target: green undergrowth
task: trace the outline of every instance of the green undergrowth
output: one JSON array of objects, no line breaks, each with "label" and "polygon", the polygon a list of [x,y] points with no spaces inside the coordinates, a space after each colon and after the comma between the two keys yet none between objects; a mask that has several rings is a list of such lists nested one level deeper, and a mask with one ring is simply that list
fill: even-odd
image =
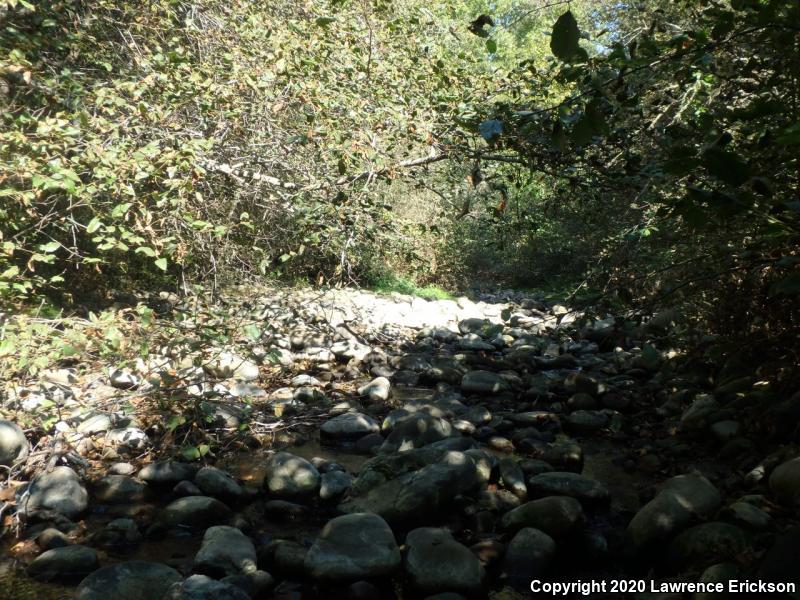
[{"label": "green undergrowth", "polygon": [[415,296],[433,300],[438,300],[453,299],[454,295],[439,286],[432,284],[421,286],[412,280],[406,277],[392,273],[388,273],[375,277],[370,283],[368,288],[374,291],[382,293],[397,293]]}]

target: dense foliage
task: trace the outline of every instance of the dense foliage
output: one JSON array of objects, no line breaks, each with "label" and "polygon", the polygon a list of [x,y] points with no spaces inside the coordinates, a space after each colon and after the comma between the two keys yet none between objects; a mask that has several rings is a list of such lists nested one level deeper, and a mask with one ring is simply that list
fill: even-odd
[{"label": "dense foliage", "polygon": [[722,332],[790,336],[796,331],[794,301],[800,286],[797,251],[800,204],[798,188],[800,7],[790,0],[571,3],[363,1],[276,3],[156,0],[147,4],[67,1],[36,4],[7,0],[1,12],[0,101],[4,107],[0,135],[1,294],[12,301],[42,295],[98,303],[109,289],[237,280],[255,274],[323,282],[386,282],[393,273],[453,287],[481,279],[569,289],[592,298],[646,308],[678,303]]}]

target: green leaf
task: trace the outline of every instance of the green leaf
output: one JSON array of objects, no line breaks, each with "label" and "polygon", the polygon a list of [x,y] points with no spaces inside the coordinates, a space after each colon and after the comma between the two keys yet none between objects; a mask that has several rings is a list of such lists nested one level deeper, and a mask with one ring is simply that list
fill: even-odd
[{"label": "green leaf", "polygon": [[50,253],[54,252],[60,248],[61,244],[57,241],[53,241],[46,244],[40,245],[39,248],[40,251],[46,253]]},{"label": "green leaf", "polygon": [[494,54],[497,52],[497,43],[495,40],[491,39],[487,39],[486,44],[485,43],[486,48],[489,53]]},{"label": "green leaf", "polygon": [[144,254],[144,255],[152,258],[156,256],[156,252],[151,248],[142,246],[135,249],[135,253],[140,254]]},{"label": "green leaf", "polygon": [[586,52],[579,46],[580,32],[576,20],[570,10],[560,16],[553,27],[550,45],[551,50],[555,56],[565,62],[572,62],[574,58],[583,59],[589,58]]},{"label": "green leaf", "polygon": [[335,21],[335,19],[331,17],[318,17],[315,21],[317,25],[323,27],[327,27],[327,26]]},{"label": "green leaf", "polygon": [[124,216],[132,205],[132,203],[122,203],[117,205],[112,209],[111,216],[115,218]]},{"label": "green leaf", "polygon": [[1,273],[0,274],[0,279],[10,279],[16,277],[19,273],[19,266],[13,265]]},{"label": "green leaf", "polygon": [[67,344],[61,348],[61,357],[68,357],[77,355],[79,352],[74,346]]},{"label": "green leaf", "polygon": [[154,263],[157,267],[163,271],[167,271],[168,263],[167,259],[162,257],[154,261]]},{"label": "green leaf", "polygon": [[96,218],[91,219],[86,228],[87,233],[91,234],[97,231],[103,224],[98,217],[94,217]]},{"label": "green leaf", "polygon": [[170,431],[174,431],[178,426],[182,425],[186,422],[186,418],[182,415],[172,415],[166,425],[167,429]]},{"label": "green leaf", "polygon": [[189,446],[182,448],[181,453],[183,457],[187,460],[198,460],[202,455],[199,449],[195,446]]}]

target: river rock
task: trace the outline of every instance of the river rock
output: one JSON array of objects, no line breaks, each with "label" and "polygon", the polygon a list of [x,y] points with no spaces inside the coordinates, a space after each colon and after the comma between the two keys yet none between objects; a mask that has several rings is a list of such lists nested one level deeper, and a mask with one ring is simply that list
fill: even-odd
[{"label": "river rock", "polygon": [[279,452],[271,456],[268,461],[263,485],[271,496],[289,499],[308,497],[316,494],[320,484],[320,473],[310,462],[302,458],[286,452]]},{"label": "river rock", "polygon": [[192,480],[197,471],[197,467],[189,464],[175,461],[168,460],[149,464],[141,469],[138,475],[138,478],[150,484],[169,486],[173,486],[183,480]]},{"label": "river rock", "polygon": [[508,390],[508,385],[504,379],[497,374],[489,371],[476,370],[467,372],[462,378],[461,383],[461,390],[466,393],[487,394],[495,394]]},{"label": "river rock", "polygon": [[356,496],[362,496],[372,489],[390,480],[419,470],[424,467],[439,461],[450,451],[465,451],[473,448],[475,444],[473,440],[462,438],[450,438],[416,449],[401,453],[381,454],[369,460],[362,466],[356,479],[353,484],[351,495]]},{"label": "river rock", "polygon": [[227,521],[232,515],[231,510],[223,503],[217,499],[205,496],[187,496],[178,499],[169,504],[163,511],[160,516],[159,522],[168,527],[184,526],[189,527],[203,527]]},{"label": "river rock", "polygon": [[228,526],[215,526],[208,529],[204,534],[201,547],[194,559],[193,571],[218,578],[224,576],[257,571],[256,551],[252,541],[238,529]]},{"label": "river rock", "polygon": [[407,550],[404,561],[404,568],[411,588],[418,594],[428,594],[444,592],[458,592],[470,596],[475,596],[481,593],[485,575],[484,570],[477,557],[470,549],[456,541],[449,532],[443,529],[425,527],[412,530],[407,536],[405,543]]},{"label": "river rock", "polygon": [[601,390],[601,386],[595,378],[580,372],[571,372],[564,379],[564,387],[568,393],[583,393],[592,396],[596,396]]},{"label": "river rock", "polygon": [[338,506],[345,513],[371,512],[379,515],[391,523],[417,520],[429,517],[447,507],[457,495],[472,489],[478,481],[475,465],[470,458],[461,452],[446,452],[440,461],[373,487],[363,495],[352,497]]},{"label": "river rock", "polygon": [[257,549],[258,563],[260,567],[265,568],[283,578],[300,579],[305,576],[305,558],[309,549],[296,541],[277,539]]},{"label": "river rock", "polygon": [[670,563],[677,569],[688,566],[695,568],[703,568],[719,562],[734,561],[741,555],[745,553],[750,544],[749,539],[745,531],[734,525],[721,522],[709,522],[689,528],[678,535],[669,546],[668,555]]},{"label": "river rock", "polygon": [[72,544],[72,542],[66,534],[53,527],[48,527],[38,534],[36,541],[37,545],[43,550],[48,550],[67,546]]},{"label": "river rock", "polygon": [[191,576],[183,582],[173,584],[161,600],[252,600],[246,591],[237,586],[227,582],[217,581],[205,575],[197,575]]},{"label": "river rock", "polygon": [[131,518],[118,518],[110,522],[101,530],[95,533],[91,537],[91,541],[93,545],[115,552],[124,552],[141,541],[142,536],[135,521]]},{"label": "river rock", "polygon": [[579,392],[572,395],[567,401],[567,406],[569,409],[574,411],[579,410],[592,410],[596,408],[597,402],[593,396],[584,392]]},{"label": "river rock", "polygon": [[109,382],[112,387],[119,389],[131,389],[137,387],[141,381],[138,376],[125,369],[114,368],[109,371]]},{"label": "river rock", "polygon": [[610,420],[608,415],[602,411],[588,410],[576,410],[567,416],[564,425],[566,430],[572,433],[586,435],[591,434],[607,426]]},{"label": "river rock", "polygon": [[105,436],[106,443],[116,446],[120,446],[132,450],[141,450],[150,444],[149,438],[145,432],[139,428],[135,427],[125,427],[123,428],[113,429],[107,432]]},{"label": "river rock", "polygon": [[728,519],[751,530],[762,530],[768,527],[772,519],[771,515],[760,508],[748,502],[740,501],[732,504],[726,509],[726,515]]},{"label": "river rock", "polygon": [[461,349],[475,351],[494,351],[495,347],[491,343],[484,341],[481,337],[476,334],[466,334],[460,338],[458,344]]},{"label": "river rock", "polygon": [[353,480],[353,476],[348,473],[340,471],[331,471],[321,475],[320,498],[325,501],[335,500],[341,497],[351,487]]},{"label": "river rock", "polygon": [[504,487],[521,499],[525,499],[527,495],[527,487],[525,483],[525,478],[524,473],[516,460],[510,457],[505,457],[499,460],[499,466],[500,474]]},{"label": "river rock", "polygon": [[4,420],[0,420],[0,465],[10,466],[19,461],[25,460],[29,452],[29,445],[25,435],[21,428],[16,424],[10,421]]},{"label": "river rock", "polygon": [[376,421],[370,417],[361,413],[355,412],[349,412],[335,416],[321,425],[320,432],[322,437],[327,439],[336,440],[350,440],[359,438],[369,434],[374,434],[380,432],[380,427]]},{"label": "river rock", "polygon": [[318,387],[322,386],[322,382],[318,379],[308,374],[300,374],[292,378],[290,382],[290,387],[302,387],[307,386]]},{"label": "river rock", "polygon": [[464,453],[472,459],[476,467],[476,475],[481,483],[488,483],[491,479],[493,471],[499,462],[495,455],[483,449],[476,448],[467,450]]},{"label": "river rock", "polygon": [[401,556],[392,531],[384,520],[376,514],[356,513],[338,517],[329,521],[305,557],[305,570],[312,579],[327,581],[352,581],[390,575],[400,567]]},{"label": "river rock", "polygon": [[243,491],[240,485],[227,473],[215,467],[202,467],[195,476],[194,482],[204,494],[223,500],[237,500],[242,497]]},{"label": "river rock", "polygon": [[784,504],[791,505],[797,505],[800,500],[800,456],[781,464],[772,471],[769,480],[770,489],[778,501]]},{"label": "river rock", "polygon": [[95,571],[83,580],[77,588],[75,600],[145,600],[161,599],[173,583],[182,579],[177,571],[161,563],[141,561],[129,561],[105,567]]},{"label": "river rock", "polygon": [[85,435],[93,435],[110,430],[113,426],[112,416],[106,413],[97,413],[88,417],[77,426],[77,431]]},{"label": "river rock", "polygon": [[403,452],[414,448],[418,448],[451,437],[460,435],[448,421],[420,412],[406,416],[395,423],[394,427],[380,449],[381,453]]},{"label": "river rock", "polygon": [[784,583],[793,582],[800,590],[800,570],[796,567],[800,561],[800,528],[795,527],[778,536],[770,549],[766,553],[756,571],[756,577],[761,580],[778,583]]},{"label": "river rock", "polygon": [[[739,579],[740,571],[738,567],[732,563],[718,563],[709,567],[703,571],[698,581],[702,583],[720,583],[727,587],[728,581],[732,580]],[[692,596],[692,600],[717,600],[721,594],[714,592],[697,592]]]},{"label": "river rock", "polygon": [[526,527],[531,527],[542,531],[552,537],[559,537],[567,534],[582,526],[585,521],[584,513],[580,502],[574,498],[565,496],[550,496],[541,499],[528,502],[512,510],[504,515],[501,522],[504,529],[514,531]]},{"label": "river rock", "polygon": [[70,545],[51,549],[41,554],[29,565],[27,572],[32,578],[43,581],[60,581],[79,580],[100,567],[96,550],[86,546],[78,545]]},{"label": "river rock", "polygon": [[385,402],[390,397],[391,383],[386,377],[379,377],[358,389],[358,394],[362,396],[367,396],[372,402]]},{"label": "river rock", "polygon": [[463,335],[473,334],[487,339],[495,336],[503,330],[503,325],[499,323],[492,323],[489,319],[473,318],[467,318],[458,322],[458,330]]},{"label": "river rock", "polygon": [[64,466],[59,466],[36,477],[23,493],[18,496],[20,511],[26,514],[32,514],[40,510],[53,510],[70,519],[74,518],[85,512],[88,507],[89,494],[77,474],[71,468]]},{"label": "river rock", "polygon": [[710,418],[719,411],[720,406],[716,399],[712,396],[707,394],[701,394],[696,396],[692,403],[683,413],[681,417],[680,424],[683,429],[690,430],[695,430],[702,429],[709,425]]},{"label": "river rock", "polygon": [[659,543],[671,537],[689,525],[693,519],[704,519],[709,517],[720,507],[721,497],[718,490],[703,476],[696,474],[675,476],[664,483],[656,497],[639,510],[628,526],[626,535],[631,543],[631,550],[635,552]]},{"label": "river rock", "polygon": [[95,498],[99,501],[106,504],[127,504],[141,502],[145,499],[147,491],[147,486],[142,482],[130,477],[123,475],[109,475],[99,480],[95,485],[93,490]]},{"label": "river rock", "polygon": [[503,577],[515,589],[527,590],[531,580],[544,574],[552,562],[556,551],[556,543],[549,535],[535,528],[526,527],[519,530],[512,539],[507,548],[503,562]]},{"label": "river rock", "polygon": [[207,373],[213,377],[222,379],[233,378],[243,381],[256,381],[259,377],[259,369],[257,364],[234,353],[229,351],[218,351],[205,362],[204,368]]},{"label": "river rock", "polygon": [[533,497],[556,496],[570,496],[588,505],[609,503],[611,497],[608,489],[601,483],[578,474],[570,472],[546,472],[529,478],[527,486],[529,494]]}]

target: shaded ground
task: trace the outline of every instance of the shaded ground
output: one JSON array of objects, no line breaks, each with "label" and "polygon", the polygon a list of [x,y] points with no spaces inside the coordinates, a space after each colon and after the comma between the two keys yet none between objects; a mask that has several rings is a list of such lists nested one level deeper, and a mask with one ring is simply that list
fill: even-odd
[{"label": "shaded ground", "polygon": [[[694,582],[723,575],[793,580],[797,575],[769,550],[793,533],[800,479],[793,463],[774,468],[794,455],[791,447],[775,448],[735,405],[746,386],[712,389],[666,356],[672,344],[666,331],[640,329],[636,337],[618,332],[608,320],[580,330],[571,311],[533,296],[508,292],[485,296],[480,303],[465,299],[433,301],[353,291],[264,290],[226,300],[223,310],[248,334],[185,354],[154,354],[119,376],[113,370],[47,374],[40,383],[29,382],[3,404],[6,411],[55,387],[65,398],[61,426],[39,439],[39,448],[65,441],[71,451],[45,454],[48,463],[68,465],[80,475],[74,493],[89,489],[88,501],[65,518],[48,499],[7,524],[19,531],[22,542],[8,536],[0,589],[14,597],[60,597],[74,588],[35,584],[18,572],[46,547],[39,536],[47,527],[64,531],[69,541],[97,549],[102,566],[137,559],[166,563],[181,573],[207,572],[196,556],[208,527],[226,523],[246,533],[259,569],[270,574],[270,583],[248,589],[254,598],[422,598],[450,590],[466,597],[513,597],[525,594],[531,578],[558,581],[641,577]],[[334,538],[325,551],[334,554],[326,564],[340,575],[321,579],[315,557],[324,526],[353,511],[376,513],[388,522],[403,550],[403,563],[347,575],[346,564],[369,562],[370,540]],[[142,466],[173,454],[190,456],[189,448],[202,455],[193,469],[160,483]],[[175,501],[187,497],[216,498],[230,509],[222,514],[175,513]],[[198,332],[212,317],[177,303],[167,314],[184,323],[178,330]],[[212,485],[195,472],[200,464],[217,465]],[[423,527],[437,527],[437,534],[423,529],[417,550],[409,533]],[[253,577],[241,564],[221,571]],[[427,552],[426,543],[446,545],[448,552]],[[142,493],[140,498],[119,491],[129,484]],[[45,478],[47,465],[26,473]],[[280,469],[277,460],[291,460],[291,470]],[[63,565],[47,576],[64,579]],[[117,519],[125,519],[126,535],[119,534]],[[413,558],[418,551],[427,557],[420,567]],[[26,506],[18,492],[16,515]]]}]

